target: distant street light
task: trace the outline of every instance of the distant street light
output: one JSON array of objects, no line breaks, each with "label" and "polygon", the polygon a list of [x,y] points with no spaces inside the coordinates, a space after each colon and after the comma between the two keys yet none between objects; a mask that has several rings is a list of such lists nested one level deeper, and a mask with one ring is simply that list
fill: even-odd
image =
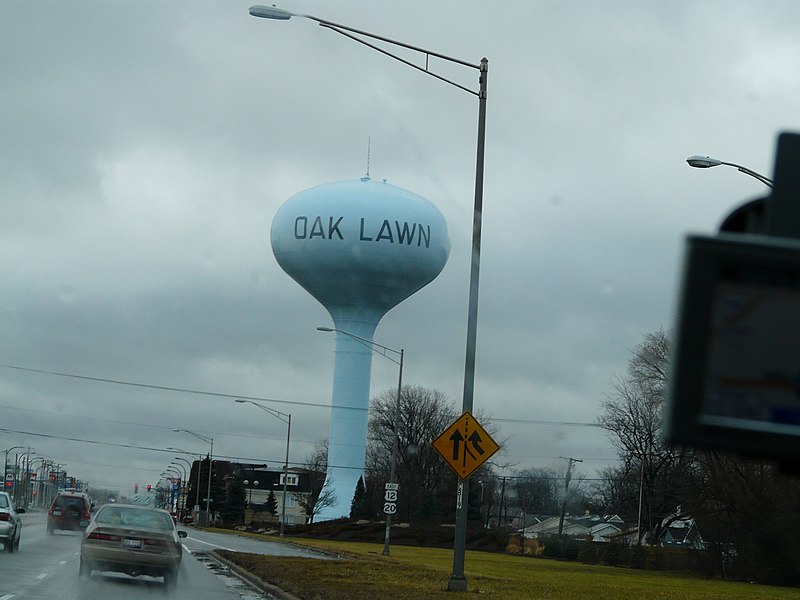
[{"label": "distant street light", "polygon": [[236,403],[251,404],[272,415],[287,424],[287,432],[283,484],[282,511],[279,536],[284,538],[286,517],[286,502],[287,492],[289,455],[291,428],[291,414],[281,412],[254,401],[249,400],[237,399]]},{"label": "distant street light", "polygon": [[739,171],[752,177],[771,188],[774,186],[774,181],[744,166],[733,163],[722,161],[718,159],[707,156],[698,155],[694,155],[687,158],[686,161],[690,166],[697,168],[709,168],[722,165],[734,167]]},{"label": "distant street light", "polygon": [[[370,348],[374,352],[399,365],[399,372],[395,406],[395,412],[393,420],[394,436],[390,464],[390,474],[389,483],[396,484],[396,467],[399,438],[399,433],[402,381],[404,358],[404,349],[397,350],[377,343],[340,329],[319,326],[317,330],[324,332],[336,332],[347,336]],[[384,546],[382,554],[386,556],[390,556],[390,543],[392,514],[387,512]],[[387,351],[399,356],[399,360],[389,357]]]},{"label": "distant street light", "polygon": [[[198,472],[197,476],[196,501],[194,508],[195,515],[199,515],[199,500],[200,478],[200,467],[202,460],[202,456],[198,454]],[[175,457],[175,460],[179,460],[185,462],[188,468],[188,474],[191,475],[191,464],[187,459],[180,457]],[[176,447],[169,447],[166,449],[193,455],[192,453]],[[188,500],[189,480],[187,475],[187,498]]]},{"label": "distant street light", "polygon": [[[271,6],[250,6],[249,12],[252,16],[282,21],[295,17],[306,18],[404,64],[475,96],[478,100],[477,148],[474,193],[472,241],[468,305],[462,412],[473,410],[476,353],[483,201],[485,140],[488,75],[488,59],[484,57],[479,65],[395,40],[305,14],[297,14]],[[467,583],[464,570],[468,508],[469,479],[459,482],[459,489],[464,500],[457,503],[454,542],[453,571],[448,583],[448,591],[467,591]],[[477,90],[463,86],[428,69],[430,57],[477,70],[479,74]],[[362,38],[369,38],[425,56],[424,68]]]},{"label": "distant street light", "polygon": [[[213,460],[213,438],[204,436],[193,431],[184,429],[173,429],[174,432],[184,432],[210,444],[209,460],[208,481],[206,503],[206,519],[210,519],[210,504],[212,468]],[[199,498],[200,463],[198,465],[198,489],[196,495]],[[199,499],[195,501],[199,503]]]},{"label": "distant street light", "polygon": [[[177,507],[181,518],[185,510],[185,494],[188,484],[188,472],[184,465],[176,461],[177,457],[170,462],[169,466],[177,468],[181,473],[181,478],[179,488]],[[183,500],[183,505],[181,508],[181,500]],[[189,463],[183,459],[187,464]]]}]

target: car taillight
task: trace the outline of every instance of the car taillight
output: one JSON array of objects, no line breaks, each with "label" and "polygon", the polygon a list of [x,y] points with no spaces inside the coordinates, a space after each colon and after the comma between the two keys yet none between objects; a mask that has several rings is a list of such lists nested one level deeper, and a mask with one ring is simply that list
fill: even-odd
[{"label": "car taillight", "polygon": [[11,516],[10,513],[8,513],[2,512],[4,513],[0,513],[0,521],[9,521],[11,520]]},{"label": "car taillight", "polygon": [[95,540],[108,541],[120,541],[120,536],[112,535],[103,533],[93,532],[87,536],[87,539]]},{"label": "car taillight", "polygon": [[88,513],[85,509],[82,514],[81,519],[88,520],[89,520],[90,517],[89,512]]}]

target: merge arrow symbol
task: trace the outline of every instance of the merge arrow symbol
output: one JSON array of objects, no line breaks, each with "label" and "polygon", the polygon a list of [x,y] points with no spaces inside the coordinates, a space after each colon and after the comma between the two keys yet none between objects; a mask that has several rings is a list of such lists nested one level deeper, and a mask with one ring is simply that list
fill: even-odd
[{"label": "merge arrow symbol", "polygon": [[479,445],[483,441],[478,432],[474,430],[470,436],[469,436],[468,440],[472,445],[474,449],[479,453],[477,454],[483,455],[486,451]]}]

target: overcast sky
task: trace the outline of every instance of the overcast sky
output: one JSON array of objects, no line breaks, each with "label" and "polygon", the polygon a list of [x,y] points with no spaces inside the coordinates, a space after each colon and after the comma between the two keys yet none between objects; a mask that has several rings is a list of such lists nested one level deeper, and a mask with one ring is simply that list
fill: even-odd
[{"label": "overcast sky", "polygon": [[[278,207],[296,192],[321,184],[371,175],[428,198],[445,214],[453,244],[449,262],[436,280],[386,315],[376,333],[376,342],[406,351],[405,383],[442,390],[461,411],[477,118],[476,98],[306,20],[269,21],[248,16],[249,1],[41,1],[5,0],[0,6],[0,361],[0,438],[0,449],[28,445],[93,485],[128,491],[136,484],[154,483],[175,454],[136,447],[207,452],[208,445],[174,428],[186,428],[214,438],[214,454],[281,465],[286,425],[269,415],[224,395],[272,399],[270,406],[293,415],[291,462],[300,463],[328,432],[335,338],[315,329],[332,323],[325,309],[280,269],[270,250],[269,227]],[[685,165],[687,155],[709,154],[771,176],[777,133],[799,129],[800,5],[796,0],[645,1],[289,0],[278,5],[474,62],[489,58],[484,216],[475,409],[497,420],[504,453],[498,460],[518,468],[564,466],[563,456],[584,460],[578,471],[590,476],[616,459],[603,431],[561,422],[592,423],[644,334],[672,324],[683,237],[689,232],[712,233],[732,207],[768,191],[761,183],[724,166],[703,172]],[[377,355],[373,362],[372,395],[396,385],[397,366]],[[476,72],[431,60],[433,69],[477,89]],[[223,394],[203,395],[75,378],[8,367]]]}]

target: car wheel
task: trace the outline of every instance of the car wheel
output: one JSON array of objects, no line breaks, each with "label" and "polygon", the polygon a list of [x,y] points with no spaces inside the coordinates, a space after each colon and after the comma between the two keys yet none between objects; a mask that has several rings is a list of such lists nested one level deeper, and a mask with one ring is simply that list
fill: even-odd
[{"label": "car wheel", "polygon": [[14,551],[19,551],[20,539],[20,537],[18,537],[14,543]]},{"label": "car wheel", "polygon": [[90,567],[88,562],[83,559],[83,557],[80,557],[79,562],[79,578],[82,580],[86,580],[90,579],[92,570]]},{"label": "car wheel", "polygon": [[47,535],[53,535],[54,532],[54,528],[51,526],[47,526]]},{"label": "car wheel", "polygon": [[5,550],[9,553],[13,553],[14,551],[14,543],[13,538],[14,537],[10,538],[4,542],[4,546]]}]

